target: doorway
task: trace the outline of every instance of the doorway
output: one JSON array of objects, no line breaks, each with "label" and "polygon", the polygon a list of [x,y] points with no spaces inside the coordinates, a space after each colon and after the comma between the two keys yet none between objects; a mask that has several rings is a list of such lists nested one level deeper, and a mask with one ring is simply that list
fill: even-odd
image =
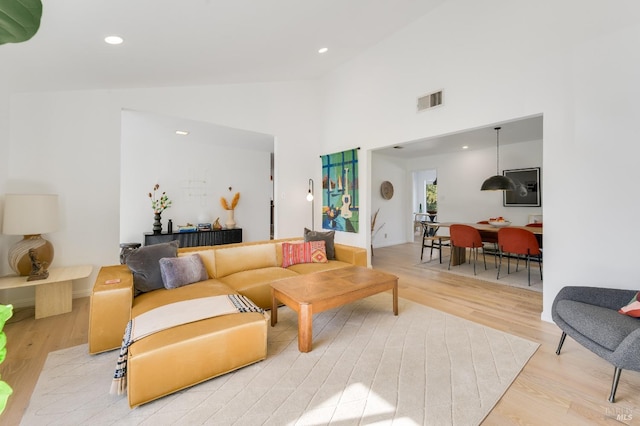
[{"label": "doorway", "polygon": [[420,222],[425,220],[432,221],[437,221],[437,169],[426,169],[412,172],[412,191],[413,195],[412,208],[414,241],[421,241],[422,231],[422,227]]}]

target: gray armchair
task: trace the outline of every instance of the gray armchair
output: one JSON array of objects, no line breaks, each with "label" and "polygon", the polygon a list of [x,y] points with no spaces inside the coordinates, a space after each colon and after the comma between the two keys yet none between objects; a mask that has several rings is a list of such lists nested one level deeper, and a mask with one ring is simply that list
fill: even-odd
[{"label": "gray armchair", "polygon": [[609,401],[613,403],[622,369],[640,371],[640,319],[621,314],[616,311],[628,304],[637,291],[629,290],[593,287],[564,287],[557,295],[552,306],[552,318],[562,331],[556,354],[559,355],[566,336],[570,336],[579,343],[607,361],[614,365],[615,369]]}]

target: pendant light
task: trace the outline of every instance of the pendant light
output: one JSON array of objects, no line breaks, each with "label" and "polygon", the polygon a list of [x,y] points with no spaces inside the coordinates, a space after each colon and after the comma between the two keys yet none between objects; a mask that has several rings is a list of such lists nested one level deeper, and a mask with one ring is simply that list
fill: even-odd
[{"label": "pendant light", "polygon": [[509,178],[505,176],[499,174],[499,132],[502,127],[497,127],[493,129],[496,130],[497,150],[497,164],[496,175],[490,177],[485,180],[482,185],[481,190],[498,190],[509,191],[516,190],[516,186],[514,182]]}]

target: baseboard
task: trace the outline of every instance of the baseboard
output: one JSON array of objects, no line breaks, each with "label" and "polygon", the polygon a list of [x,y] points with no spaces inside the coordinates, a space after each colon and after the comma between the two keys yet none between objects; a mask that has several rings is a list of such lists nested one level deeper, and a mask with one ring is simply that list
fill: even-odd
[{"label": "baseboard", "polygon": [[391,246],[402,244],[406,243],[406,241],[386,241],[388,242],[378,243],[377,243],[373,245],[373,249]]}]

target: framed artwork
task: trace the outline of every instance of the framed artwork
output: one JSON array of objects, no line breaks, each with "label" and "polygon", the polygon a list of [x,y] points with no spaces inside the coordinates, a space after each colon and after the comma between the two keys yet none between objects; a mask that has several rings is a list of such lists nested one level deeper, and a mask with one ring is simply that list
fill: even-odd
[{"label": "framed artwork", "polygon": [[358,168],[357,149],[350,150],[321,156],[322,161],[323,191],[322,228],[332,230],[359,233],[359,211]]},{"label": "framed artwork", "polygon": [[503,175],[513,180],[516,185],[516,191],[503,191],[503,205],[507,207],[537,207],[541,206],[540,166],[535,168],[512,169],[503,171]]}]

